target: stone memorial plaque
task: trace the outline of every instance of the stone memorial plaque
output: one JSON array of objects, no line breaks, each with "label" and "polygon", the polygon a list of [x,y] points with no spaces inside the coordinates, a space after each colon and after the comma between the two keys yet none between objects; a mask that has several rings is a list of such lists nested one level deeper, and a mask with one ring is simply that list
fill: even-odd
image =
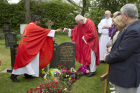
[{"label": "stone memorial plaque", "polygon": [[23,34],[24,28],[29,24],[20,24],[20,34]]},{"label": "stone memorial plaque", "polygon": [[11,26],[8,24],[4,24],[3,26],[3,30],[4,34],[6,32],[11,32]]},{"label": "stone memorial plaque", "polygon": [[65,42],[61,44],[60,44],[55,51],[56,53],[55,54],[55,58],[53,59],[57,59],[56,60],[50,63],[50,68],[54,68],[58,66],[56,65],[60,64],[58,63],[65,64],[66,68],[67,66],[69,70],[72,66],[73,67],[75,68],[75,43],[73,42]]},{"label": "stone memorial plaque", "polygon": [[10,50],[11,58],[11,67],[7,69],[8,70],[6,71],[11,73],[14,67],[14,65],[17,53],[18,45],[17,43],[16,45],[14,45],[10,46]]},{"label": "stone memorial plaque", "polygon": [[72,25],[71,24],[71,29],[73,29],[77,26],[79,25],[76,23]]},{"label": "stone memorial plaque", "polygon": [[11,47],[9,46],[13,45],[17,44],[17,41],[16,34],[12,32],[8,32],[10,33],[5,33],[5,41],[6,47]]}]

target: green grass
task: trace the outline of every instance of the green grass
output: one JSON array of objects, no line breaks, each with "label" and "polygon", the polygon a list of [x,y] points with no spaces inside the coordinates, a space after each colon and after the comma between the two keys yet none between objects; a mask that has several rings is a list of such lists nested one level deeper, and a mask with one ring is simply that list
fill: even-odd
[{"label": "green grass", "polygon": [[[74,82],[71,88],[71,92],[69,93],[103,93],[104,91],[104,82],[100,82],[100,76],[104,74],[106,71],[106,64],[99,64],[101,65],[97,66],[96,73],[96,75],[92,77],[89,77],[83,76],[79,79]],[[42,83],[43,83],[43,79],[41,77],[33,79],[25,79],[23,75],[21,75],[17,77],[20,81],[20,83],[15,83],[10,80],[10,77],[11,73],[0,73],[0,93],[25,93],[32,88],[36,88],[37,87]],[[0,40],[0,58],[1,62],[0,71],[1,71],[11,66],[10,49],[6,49],[5,46],[5,40]],[[60,44],[66,41],[71,41],[71,39],[66,35],[57,35],[55,36],[59,39],[55,40],[57,44]],[[75,62],[75,68],[77,69],[82,65],[77,62]],[[110,91],[107,92],[110,93]]]}]

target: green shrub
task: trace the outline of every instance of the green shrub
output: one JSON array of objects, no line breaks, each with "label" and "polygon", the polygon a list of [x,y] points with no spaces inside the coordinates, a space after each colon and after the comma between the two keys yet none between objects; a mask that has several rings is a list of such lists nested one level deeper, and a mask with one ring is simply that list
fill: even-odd
[{"label": "green shrub", "polygon": [[6,39],[5,38],[4,33],[0,33],[0,40]]}]

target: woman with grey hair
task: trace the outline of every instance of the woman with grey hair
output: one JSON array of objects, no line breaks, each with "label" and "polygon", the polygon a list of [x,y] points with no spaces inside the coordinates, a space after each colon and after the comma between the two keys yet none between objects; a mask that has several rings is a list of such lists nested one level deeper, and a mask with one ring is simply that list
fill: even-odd
[{"label": "woman with grey hair", "polygon": [[115,25],[118,30],[116,32],[110,41],[108,42],[107,47],[107,52],[110,52],[112,47],[120,33],[122,32],[125,26],[125,25],[122,21],[122,16],[120,15],[115,18],[113,18],[114,25]]}]

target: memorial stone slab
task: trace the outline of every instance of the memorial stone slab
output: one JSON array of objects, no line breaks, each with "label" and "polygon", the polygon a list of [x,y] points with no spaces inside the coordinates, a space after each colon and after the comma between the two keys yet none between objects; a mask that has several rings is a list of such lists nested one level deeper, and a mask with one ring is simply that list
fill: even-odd
[{"label": "memorial stone slab", "polygon": [[12,32],[8,32],[10,33],[5,33],[5,41],[6,47],[11,47],[9,46],[13,45],[17,44],[17,41],[16,34]]},{"label": "memorial stone slab", "polygon": [[73,42],[67,41],[69,42],[65,42],[61,44],[57,47],[55,51],[56,53],[55,54],[55,58],[54,59],[56,60],[50,63],[50,68],[54,68],[58,66],[56,65],[60,64],[58,63],[65,64],[66,68],[67,66],[69,70],[72,66],[73,67],[75,68],[75,43]]},{"label": "memorial stone slab", "polygon": [[29,24],[20,24],[20,34],[23,34],[24,28]]},{"label": "memorial stone slab", "polygon": [[9,32],[11,32],[11,26],[8,24],[4,24],[3,27],[3,31],[4,33]]}]

